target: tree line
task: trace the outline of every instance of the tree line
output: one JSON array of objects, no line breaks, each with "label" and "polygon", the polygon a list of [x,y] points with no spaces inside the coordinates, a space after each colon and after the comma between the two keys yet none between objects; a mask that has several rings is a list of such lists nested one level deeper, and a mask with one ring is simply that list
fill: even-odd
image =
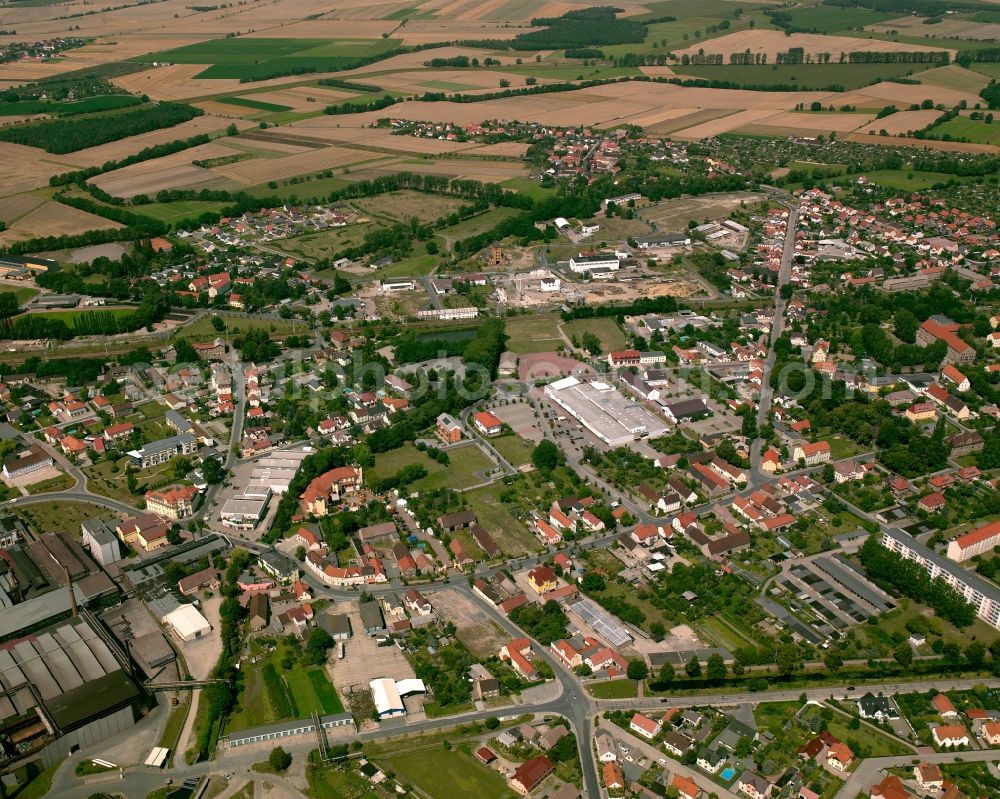
[{"label": "tree line", "polygon": [[976,610],[955,589],[942,579],[931,577],[927,570],[917,563],[902,557],[882,545],[876,535],[870,535],[858,553],[867,574],[875,583],[884,589],[903,595],[930,606],[938,616],[959,628],[964,628],[973,623],[976,617]]},{"label": "tree line", "polygon": [[202,110],[183,103],[161,102],[118,113],[76,117],[71,120],[56,119],[25,125],[10,126],[0,129],[0,141],[36,147],[55,154],[64,154],[127,138],[158,129],[176,126],[203,114]]}]

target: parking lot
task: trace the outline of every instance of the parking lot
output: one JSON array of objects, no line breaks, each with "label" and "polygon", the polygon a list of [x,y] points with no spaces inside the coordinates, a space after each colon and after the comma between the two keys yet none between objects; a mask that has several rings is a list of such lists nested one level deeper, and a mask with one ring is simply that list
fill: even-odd
[{"label": "parking lot", "polygon": [[337,602],[331,613],[346,613],[350,618],[353,635],[345,644],[345,656],[343,660],[330,658],[327,668],[337,690],[343,695],[360,691],[368,691],[370,680],[387,677],[398,680],[416,677],[413,669],[403,654],[395,644],[379,647],[373,638],[365,635],[357,602]]}]

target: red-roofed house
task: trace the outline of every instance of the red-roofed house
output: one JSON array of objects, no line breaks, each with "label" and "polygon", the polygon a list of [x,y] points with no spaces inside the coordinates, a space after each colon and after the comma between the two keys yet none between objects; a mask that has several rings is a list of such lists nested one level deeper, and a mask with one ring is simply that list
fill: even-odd
[{"label": "red-roofed house", "polygon": [[494,436],[499,434],[502,430],[502,423],[496,416],[489,412],[479,412],[473,415],[473,419],[474,425],[479,432],[486,436]]},{"label": "red-roofed house", "polygon": [[819,442],[813,443],[806,442],[798,445],[797,444],[792,453],[792,459],[795,461],[803,460],[807,465],[813,465],[817,463],[829,461],[831,457],[831,451],[830,444],[824,440]]},{"label": "red-roofed house", "polygon": [[976,556],[992,551],[994,547],[1000,543],[1000,519],[959,537],[950,542],[947,551],[947,558],[957,562],[962,562]]},{"label": "red-roofed house", "polygon": [[651,740],[659,733],[662,727],[661,723],[642,714],[637,711],[633,716],[630,722],[630,729],[645,738]]}]

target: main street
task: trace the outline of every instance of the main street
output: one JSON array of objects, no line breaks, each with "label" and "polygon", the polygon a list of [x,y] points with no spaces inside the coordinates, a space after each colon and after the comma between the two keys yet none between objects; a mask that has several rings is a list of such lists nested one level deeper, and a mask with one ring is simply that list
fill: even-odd
[{"label": "main street", "polygon": [[[799,209],[797,203],[781,199],[782,204],[788,209],[788,215],[785,239],[782,250],[781,262],[776,283],[774,315],[770,336],[768,351],[764,364],[757,410],[757,425],[759,429],[768,423],[773,399],[772,374],[776,360],[775,344],[782,333],[787,302],[782,296],[782,287],[788,283],[790,279]],[[756,488],[769,477],[760,468],[764,440],[758,437],[753,442],[751,448],[751,465],[748,488]]]}]

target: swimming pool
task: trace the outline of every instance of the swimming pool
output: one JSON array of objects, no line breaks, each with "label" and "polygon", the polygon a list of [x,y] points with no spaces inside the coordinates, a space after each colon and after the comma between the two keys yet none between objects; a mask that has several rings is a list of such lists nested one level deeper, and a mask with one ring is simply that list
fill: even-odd
[{"label": "swimming pool", "polygon": [[735,775],[735,770],[731,767],[727,766],[726,769],[721,772],[721,776],[722,780],[727,782],[732,779]]}]

